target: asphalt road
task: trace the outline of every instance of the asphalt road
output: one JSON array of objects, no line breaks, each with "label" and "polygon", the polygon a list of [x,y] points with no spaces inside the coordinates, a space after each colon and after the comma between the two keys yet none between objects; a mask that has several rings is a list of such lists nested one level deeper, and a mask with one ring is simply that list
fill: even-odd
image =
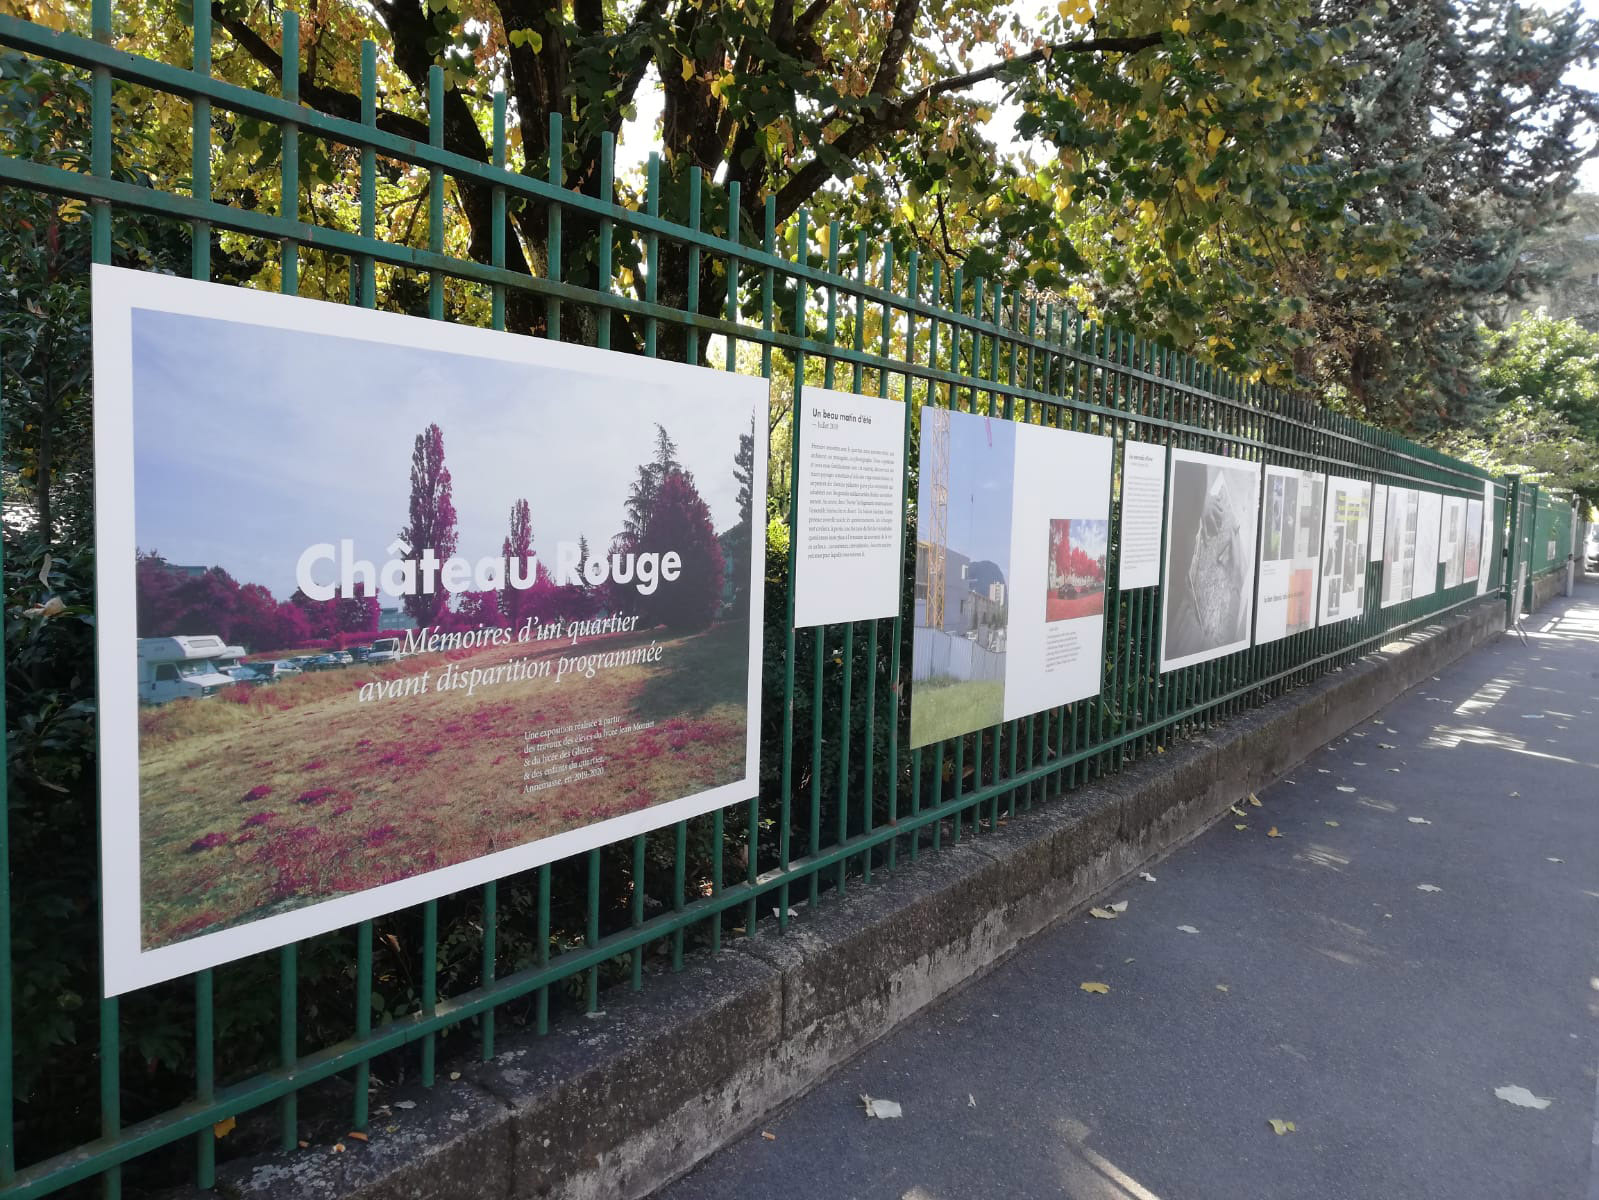
[{"label": "asphalt road", "polygon": [[[1102,1200],[1597,1200],[1596,1064],[1599,1005],[1599,584],[1528,619],[1527,645],[1508,634],[1411,693],[1312,759],[1180,851],[1101,899],[1128,905],[1113,921],[1082,915],[1043,933],[981,979],[939,1002],[664,1192],[661,1200],[791,1200],[794,1196],[902,1200],[1057,1197]],[[862,1095],[899,1101],[901,1120],[868,1119]],[[1518,1107],[1495,1095],[1502,1086],[1525,1087],[1548,1107]],[[1270,1119],[1293,1122],[1294,1132],[1274,1134]],[[1084,993],[1082,982],[1106,983],[1108,994]]]}]

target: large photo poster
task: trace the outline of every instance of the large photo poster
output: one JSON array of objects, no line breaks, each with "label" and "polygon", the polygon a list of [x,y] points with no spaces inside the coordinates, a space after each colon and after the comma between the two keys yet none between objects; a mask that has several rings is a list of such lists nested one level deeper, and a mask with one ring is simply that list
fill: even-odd
[{"label": "large photo poster", "polygon": [[112,994],[314,935],[749,798],[757,788],[767,389],[763,380],[501,333],[128,271],[95,268],[94,287],[105,970]]},{"label": "large photo poster", "polygon": [[914,602],[910,744],[914,748],[1000,723],[1005,719],[1005,673],[1009,627],[1016,423],[927,405],[922,411],[917,519],[917,551]]},{"label": "large photo poster", "polygon": [[910,744],[919,747],[1098,693],[1103,663],[1112,450],[1111,439],[928,406],[923,409],[918,504]]},{"label": "large photo poster", "polygon": [[1011,563],[1010,619],[1004,707],[1008,720],[1097,694],[1102,679],[1113,442],[1110,438],[1022,423],[1016,427]]},{"label": "large photo poster", "polygon": [[1482,571],[1483,527],[1483,502],[1475,498],[1467,501],[1465,524],[1465,544],[1462,582],[1477,582]]},{"label": "large photo poster", "polygon": [[1456,587],[1465,582],[1468,541],[1466,526],[1468,511],[1468,502],[1464,497],[1446,496],[1443,501],[1442,526],[1439,555],[1444,568],[1444,580],[1443,585],[1446,589]]},{"label": "large photo poster", "polygon": [[1327,479],[1326,525],[1324,534],[1318,624],[1327,625],[1362,616],[1365,610],[1368,545],[1372,535],[1371,500],[1372,485],[1362,480],[1333,476]]},{"label": "large photo poster", "polygon": [[1485,594],[1488,588],[1494,564],[1502,550],[1501,542],[1502,532],[1495,522],[1495,493],[1493,480],[1484,480],[1481,504],[1480,539],[1477,578],[1477,595]]},{"label": "large photo poster", "polygon": [[1422,491],[1419,497],[1414,564],[1414,580],[1411,598],[1420,598],[1433,595],[1437,591],[1443,500],[1442,494],[1430,491]]},{"label": "large photo poster", "polygon": [[1167,491],[1167,533],[1161,625],[1162,673],[1215,658],[1250,646],[1261,468],[1258,463],[1174,447],[1170,456],[1170,481]]},{"label": "large photo poster", "polygon": [[1416,559],[1417,524],[1419,497],[1415,490],[1395,485],[1389,486],[1384,537],[1383,576],[1380,606],[1386,608],[1411,599]]},{"label": "large photo poster", "polygon": [[1255,638],[1257,644],[1274,641],[1314,627],[1316,618],[1317,570],[1322,542],[1324,477],[1314,473],[1267,465],[1264,470],[1264,497],[1262,505]]}]

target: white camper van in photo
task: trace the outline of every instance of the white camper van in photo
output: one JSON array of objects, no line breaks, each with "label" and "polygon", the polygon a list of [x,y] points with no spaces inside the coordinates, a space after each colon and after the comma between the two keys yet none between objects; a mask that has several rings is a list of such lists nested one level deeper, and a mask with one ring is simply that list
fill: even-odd
[{"label": "white camper van in photo", "polygon": [[139,672],[139,699],[141,703],[162,704],[181,698],[203,698],[235,683],[235,679],[221,671],[215,660],[239,649],[225,644],[219,636],[205,635],[138,639]]}]

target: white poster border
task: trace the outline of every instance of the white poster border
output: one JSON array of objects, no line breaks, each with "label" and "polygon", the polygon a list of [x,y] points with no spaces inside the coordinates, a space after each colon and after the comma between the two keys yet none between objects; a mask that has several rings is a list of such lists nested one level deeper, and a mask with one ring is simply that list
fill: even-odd
[{"label": "white poster border", "polygon": [[[139,804],[132,372],[132,312],[137,309],[268,326],[278,330],[348,338],[557,369],[609,374],[620,382],[674,380],[747,392],[753,407],[766,402],[770,385],[764,379],[571,344],[260,291],[95,264],[92,281],[96,480],[97,612],[103,967],[105,995],[113,996],[358,923],[747,800],[758,793],[765,524],[752,530],[745,774],[742,779],[485,856],[153,949],[141,949]],[[765,446],[756,447],[751,488],[762,512],[767,485]]]}]

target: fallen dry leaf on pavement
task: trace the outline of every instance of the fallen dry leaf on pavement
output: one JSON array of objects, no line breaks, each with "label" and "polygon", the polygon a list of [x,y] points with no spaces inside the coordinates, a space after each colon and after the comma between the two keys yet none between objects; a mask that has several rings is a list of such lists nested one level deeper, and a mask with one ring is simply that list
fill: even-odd
[{"label": "fallen dry leaf on pavement", "polygon": [[1096,918],[1108,920],[1116,919],[1117,913],[1108,909],[1098,907],[1094,907],[1089,910],[1091,916]]},{"label": "fallen dry leaf on pavement", "polygon": [[1267,832],[1266,836],[1270,838],[1279,838],[1283,836],[1274,825]]},{"label": "fallen dry leaf on pavement", "polygon": [[1254,793],[1251,793],[1248,797],[1249,804],[1255,807],[1261,807],[1262,803]]},{"label": "fallen dry leaf on pavement", "polygon": [[1228,985],[1222,984],[1215,985],[1217,990],[1225,993],[1229,991]]},{"label": "fallen dry leaf on pavement", "polygon": [[1128,901],[1124,900],[1112,904],[1108,906],[1112,912],[1119,914],[1125,912],[1128,906]]},{"label": "fallen dry leaf on pavement", "polygon": [[1274,1132],[1280,1136],[1290,1132],[1297,1132],[1294,1122],[1276,1118],[1268,1119],[1268,1123]]},{"label": "fallen dry leaf on pavement", "polygon": [[1442,891],[1441,887],[1434,885],[1426,883],[1418,885],[1417,889],[1424,892],[1435,893]]},{"label": "fallen dry leaf on pavement", "polygon": [[1085,992],[1092,994],[1108,994],[1110,990],[1108,986],[1102,982],[1092,981],[1080,983],[1080,989]]},{"label": "fallen dry leaf on pavement", "polygon": [[1425,818],[1412,816],[1406,819],[1410,822],[1409,823],[1421,825],[1431,825],[1431,821]]},{"label": "fallen dry leaf on pavement", "polygon": [[351,1131],[346,1134],[347,1138],[365,1142],[369,1141],[367,1133],[357,1131]]},{"label": "fallen dry leaf on pavement", "polygon": [[1552,1102],[1549,1098],[1538,1097],[1525,1087],[1518,1085],[1506,1085],[1495,1089],[1494,1095],[1504,1101],[1516,1106],[1541,1110],[1549,1107]]},{"label": "fallen dry leaf on pavement", "polygon": [[1195,934],[1200,933],[1198,929],[1190,925],[1180,925],[1176,928],[1180,931],[1191,934]]},{"label": "fallen dry leaf on pavement", "polygon": [[1336,828],[1341,824],[1337,821],[1329,820],[1324,822],[1325,826]]},{"label": "fallen dry leaf on pavement", "polygon": [[762,1131],[761,1136],[764,1140],[773,1141],[778,1140],[775,1134],[769,1131]]},{"label": "fallen dry leaf on pavement", "polygon": [[976,1108],[977,1106],[974,1096],[969,1093],[968,1098],[968,1107],[972,1108]]},{"label": "fallen dry leaf on pavement", "polygon": [[1358,790],[1353,786],[1341,785],[1336,788],[1340,793],[1353,793]]},{"label": "fallen dry leaf on pavement", "polygon": [[861,1097],[867,1117],[879,1119],[897,1119],[902,1117],[902,1110],[899,1103],[891,1100],[874,1099],[864,1093]]},{"label": "fallen dry leaf on pavement", "polygon": [[1563,859],[1556,857],[1548,857],[1547,861],[1551,863],[1557,863],[1555,864],[1563,863]]},{"label": "fallen dry leaf on pavement", "polygon": [[1152,883],[1156,882],[1156,877],[1148,871],[1139,872],[1139,878],[1146,882]]},{"label": "fallen dry leaf on pavement", "polygon": [[1234,826],[1235,830],[1240,831],[1244,831],[1249,827],[1245,824],[1235,824]]}]

